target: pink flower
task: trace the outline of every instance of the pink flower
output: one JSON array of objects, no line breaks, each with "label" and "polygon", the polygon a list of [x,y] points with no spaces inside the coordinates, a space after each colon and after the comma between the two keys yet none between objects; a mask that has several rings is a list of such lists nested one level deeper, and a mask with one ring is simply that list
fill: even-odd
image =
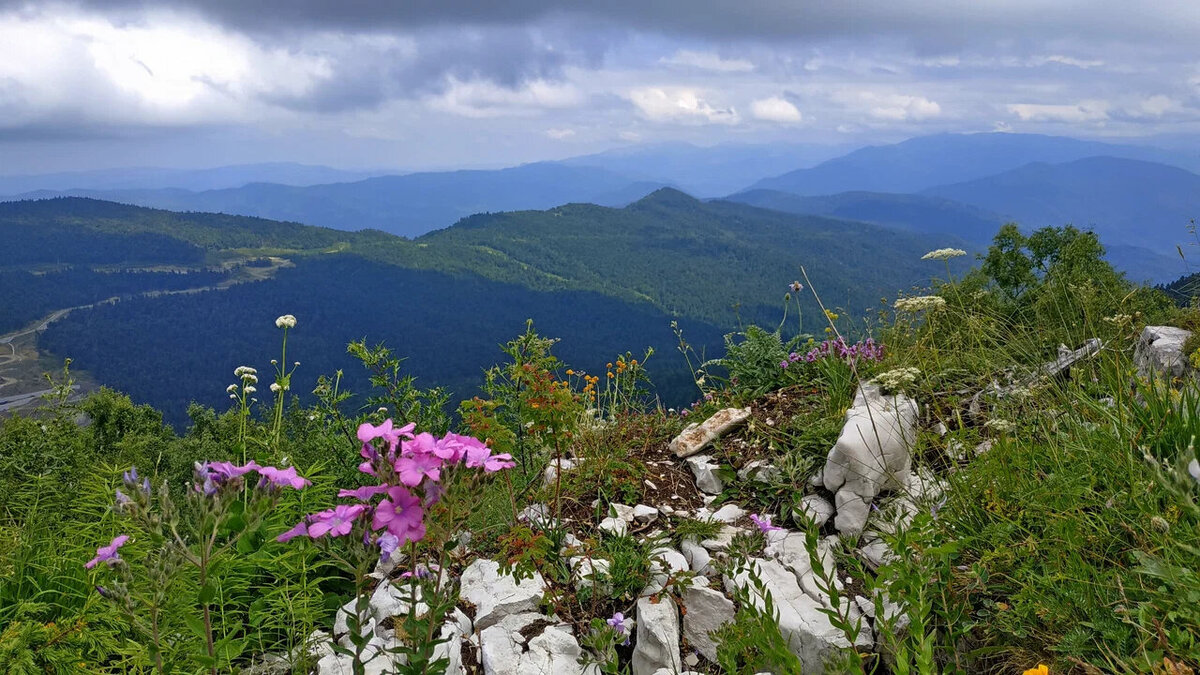
[{"label": "pink flower", "polygon": [[339,505],[332,509],[313,514],[310,518],[310,523],[307,528],[308,536],[316,538],[328,534],[333,537],[347,535],[351,531],[354,521],[360,517],[366,510],[366,505]]},{"label": "pink flower", "polygon": [[411,487],[418,485],[426,478],[436,483],[440,478],[440,472],[441,460],[432,454],[417,453],[410,455],[403,455],[397,459],[394,466],[403,484]]},{"label": "pink flower", "polygon": [[358,427],[357,434],[360,441],[366,444],[377,438],[382,438],[393,450],[402,437],[412,438],[412,432],[415,428],[415,424],[411,423],[399,428],[393,428],[393,423],[391,419],[387,419],[382,424],[375,426],[368,423],[363,423]]},{"label": "pink flower", "polygon": [[301,489],[307,486],[311,485],[311,481],[297,475],[296,467],[289,467],[285,469],[279,469],[275,467],[260,467],[258,470],[259,474],[263,477],[274,487],[291,487],[295,489]]},{"label": "pink flower", "polygon": [[757,514],[751,514],[749,517],[752,522],[764,533],[783,530],[783,528],[771,524],[772,515],[760,516]]},{"label": "pink flower", "polygon": [[419,499],[405,488],[400,486],[395,486],[388,489],[388,497],[380,502],[375,510],[372,524],[373,530],[386,527],[388,531],[398,538],[401,544],[410,541],[417,541],[424,537],[425,531],[423,520],[424,515]]},{"label": "pink flower", "polygon": [[361,501],[369,501],[374,495],[383,494],[388,490],[388,486],[384,485],[375,485],[373,486],[363,486],[353,490],[341,489],[338,494],[338,498],[348,498],[352,497]]},{"label": "pink flower", "polygon": [[377,543],[380,549],[381,557],[388,560],[394,552],[399,546],[400,542],[399,538],[390,532],[386,532],[378,538]]},{"label": "pink flower", "polygon": [[277,541],[281,543],[285,543],[298,536],[309,536],[309,534],[306,522],[302,521],[290,529],[277,537]]},{"label": "pink flower", "polygon": [[251,471],[257,470],[261,468],[253,460],[242,466],[235,465],[230,462],[209,462],[205,464],[205,467],[212,476],[225,480],[241,476]]},{"label": "pink flower", "polygon": [[490,473],[515,466],[510,454],[505,453],[492,456],[490,448],[481,443],[477,446],[468,447],[466,455],[465,465],[469,468],[484,468],[485,471]]},{"label": "pink flower", "polygon": [[118,549],[122,547],[130,538],[126,535],[121,535],[114,538],[109,545],[98,548],[96,556],[85,564],[85,568],[90,569],[94,568],[99,562],[112,562],[119,559]]}]

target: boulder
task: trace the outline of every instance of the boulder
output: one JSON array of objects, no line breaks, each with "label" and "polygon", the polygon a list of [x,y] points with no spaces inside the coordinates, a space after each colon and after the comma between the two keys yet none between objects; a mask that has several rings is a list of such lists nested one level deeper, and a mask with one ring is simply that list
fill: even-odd
[{"label": "boulder", "polygon": [[682,599],[685,610],[683,618],[683,634],[689,644],[709,661],[716,662],[717,645],[710,634],[733,620],[735,615],[735,604],[720,591],[700,586],[692,586],[684,592]]},{"label": "boulder", "polygon": [[705,455],[697,455],[685,459],[686,463],[694,475],[697,487],[700,491],[712,495],[719,494],[724,488],[724,483],[717,473],[719,466],[712,461],[712,457]]},{"label": "boulder", "polygon": [[1167,326],[1146,326],[1141,333],[1135,347],[1134,363],[1140,376],[1145,377],[1156,375],[1172,378],[1182,377],[1191,370],[1182,347],[1192,332],[1185,329]]},{"label": "boulder", "polygon": [[916,402],[902,394],[884,396],[876,384],[860,384],[853,406],[847,412],[844,427],[826,462],[823,477],[825,487],[835,492],[836,511],[835,524],[840,533],[856,536],[866,525],[870,505],[879,492],[888,487],[904,488],[911,466],[911,449],[916,439],[916,427],[919,411]]},{"label": "boulder", "polygon": [[746,516],[747,512],[736,504],[726,504],[716,511],[712,516],[712,520],[726,524],[732,524],[740,520]]},{"label": "boulder", "polygon": [[652,554],[651,570],[652,574],[650,581],[640,595],[653,595],[663,591],[671,576],[689,570],[689,564],[687,558],[680,552],[668,547],[664,547],[655,550]]},{"label": "boulder", "polygon": [[677,457],[682,458],[697,454],[715,440],[748,420],[752,411],[748,408],[729,408],[719,411],[699,425],[690,425],[669,443],[669,449]]},{"label": "boulder", "polygon": [[606,517],[598,525],[599,529],[608,533],[619,536],[627,534],[629,525],[628,521],[622,519],[618,517]]},{"label": "boulder", "polygon": [[675,672],[682,670],[680,651],[680,636],[679,613],[674,601],[669,597],[663,597],[657,602],[648,597],[640,597],[637,602],[636,640],[632,658],[632,667],[633,675],[653,675],[656,671],[665,668]]},{"label": "boulder", "polygon": [[518,582],[513,576],[500,574],[498,562],[479,558],[464,570],[460,579],[460,598],[476,606],[475,630],[480,631],[488,628],[507,616],[514,614],[537,611],[545,590],[545,583],[541,575],[535,572],[533,577]]},{"label": "boulder", "polygon": [[541,632],[526,639],[521,630],[546,617],[539,614],[516,614],[480,632],[480,658],[484,675],[545,675],[550,673],[566,675],[598,675],[598,670],[593,666],[585,668],[578,663],[582,650],[569,626],[558,624],[545,626]]},{"label": "boulder", "polygon": [[[788,642],[790,650],[802,661],[803,673],[822,673],[826,659],[837,650],[851,647],[844,634],[831,623],[828,616],[821,611],[822,605],[807,594],[800,588],[793,573],[775,560],[751,559],[748,564],[753,566],[772,598],[775,608],[778,613],[781,632]],[[737,588],[749,588],[751,603],[760,610],[765,608],[765,601],[755,590],[749,578],[749,571],[744,568],[725,578],[726,587],[731,593]],[[869,630],[863,630],[855,643],[860,643],[870,639]]]},{"label": "boulder", "polygon": [[635,522],[643,524],[652,522],[658,518],[659,514],[659,509],[651,506],[639,504],[633,508],[633,518]]}]

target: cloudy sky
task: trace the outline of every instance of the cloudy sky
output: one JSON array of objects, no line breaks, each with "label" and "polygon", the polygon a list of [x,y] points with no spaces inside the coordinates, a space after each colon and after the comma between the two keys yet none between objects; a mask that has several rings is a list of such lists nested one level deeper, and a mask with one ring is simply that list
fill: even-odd
[{"label": "cloudy sky", "polygon": [[1196,0],[849,0],[598,0],[591,2],[456,0],[181,0],[56,3],[0,0],[0,174],[116,166],[200,166],[289,159],[348,168],[494,166],[656,142],[868,144],[939,132],[1009,130],[1093,137],[1181,138],[1200,131],[1200,5]]}]

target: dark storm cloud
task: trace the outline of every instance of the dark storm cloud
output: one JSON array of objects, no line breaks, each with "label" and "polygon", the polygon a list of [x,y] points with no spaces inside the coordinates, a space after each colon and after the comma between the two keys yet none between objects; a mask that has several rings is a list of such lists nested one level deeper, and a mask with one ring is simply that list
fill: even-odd
[{"label": "dark storm cloud", "polygon": [[[286,33],[292,30],[343,30],[348,31],[407,30],[440,25],[521,25],[549,18],[569,18],[593,26],[598,21],[644,31],[718,39],[820,39],[852,36],[899,35],[909,39],[917,53],[939,53],[964,48],[980,40],[1038,41],[1048,38],[1182,42],[1193,37],[1200,26],[1200,4],[1190,0],[1161,0],[1152,4],[1113,0],[1014,0],[994,1],[886,0],[842,2],[791,0],[606,0],[553,2],[548,0],[255,0],[82,0],[76,5],[109,14],[121,10],[135,12],[169,6],[199,13],[235,29],[259,33]],[[0,7],[30,7],[25,0],[0,0]]]}]

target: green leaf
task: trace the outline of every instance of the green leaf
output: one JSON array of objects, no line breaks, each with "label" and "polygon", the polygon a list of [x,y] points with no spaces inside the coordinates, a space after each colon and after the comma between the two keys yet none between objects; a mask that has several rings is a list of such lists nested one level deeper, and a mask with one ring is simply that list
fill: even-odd
[{"label": "green leaf", "polygon": [[210,604],[216,595],[216,587],[210,582],[204,585],[200,590],[198,594],[198,602],[202,604]]}]

